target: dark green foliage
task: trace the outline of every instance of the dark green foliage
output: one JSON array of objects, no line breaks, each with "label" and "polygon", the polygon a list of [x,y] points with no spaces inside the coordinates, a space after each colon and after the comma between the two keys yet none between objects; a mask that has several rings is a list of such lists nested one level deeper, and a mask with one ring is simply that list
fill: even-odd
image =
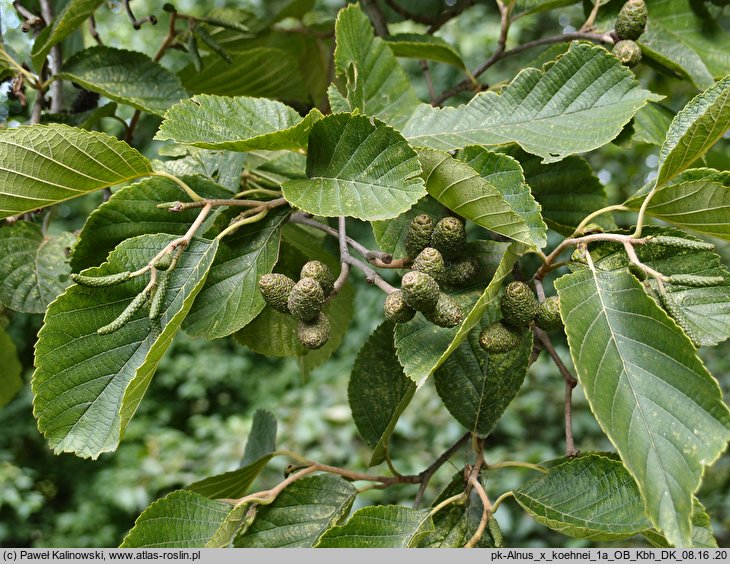
[{"label": "dark green foliage", "polygon": [[416,315],[416,310],[407,305],[404,299],[402,290],[395,290],[386,296],[384,303],[384,312],[386,319],[395,323],[404,323],[410,321]]},{"label": "dark green foliage", "polygon": [[405,274],[401,282],[401,286],[404,300],[408,306],[418,311],[428,311],[433,309],[436,305],[438,301],[440,293],[438,283],[430,276],[424,273],[416,271],[411,271]]},{"label": "dark green foliage", "polygon": [[537,312],[538,304],[536,297],[528,285],[523,282],[515,281],[508,284],[501,299],[500,305],[505,323],[514,327],[523,327],[529,324],[534,318]]},{"label": "dark green foliage", "polygon": [[436,325],[447,328],[459,325],[463,320],[463,314],[457,302],[447,294],[441,292],[436,305],[433,310],[424,311],[424,316],[430,321]]},{"label": "dark green foliage", "polygon": [[408,230],[406,240],[406,252],[409,257],[415,257],[425,248],[431,244],[431,239],[434,228],[433,220],[428,214],[420,214],[413,219]]},{"label": "dark green foliage", "polygon": [[500,354],[509,352],[517,348],[522,341],[522,332],[501,322],[496,322],[485,328],[479,335],[479,345],[487,352],[493,354]]},{"label": "dark green foliage", "polygon": [[540,303],[535,316],[535,324],[540,328],[548,332],[557,330],[561,328],[563,324],[560,315],[560,302],[558,296],[550,296]]},{"label": "dark green foliage", "polygon": [[629,67],[633,67],[641,61],[642,55],[641,48],[634,40],[621,40],[614,45],[612,52],[623,64]]},{"label": "dark green foliage", "polygon": [[267,304],[276,310],[283,313],[289,313],[288,301],[291,291],[295,284],[294,280],[283,274],[274,273],[263,275],[259,280],[259,288]]},{"label": "dark green foliage", "polygon": [[466,233],[464,224],[460,219],[450,216],[442,219],[438,222],[434,228],[431,243],[433,247],[440,251],[443,256],[448,260],[456,258],[463,252],[466,242]]},{"label": "dark green foliage", "polygon": [[417,255],[412,264],[413,270],[419,271],[429,275],[435,280],[440,283],[444,278],[446,271],[444,260],[440,252],[434,248],[430,247],[426,247]]},{"label": "dark green foliage", "polygon": [[324,346],[329,339],[331,332],[330,324],[329,320],[325,314],[319,313],[315,319],[307,321],[301,319],[297,326],[297,337],[304,347],[311,350],[318,349]]},{"label": "dark green foliage", "polygon": [[291,314],[298,319],[306,321],[314,320],[318,315],[322,309],[324,302],[324,292],[319,282],[312,278],[303,278],[293,286],[289,295],[288,303],[288,307]]},{"label": "dark green foliage", "polygon": [[327,265],[320,261],[316,260],[311,260],[304,264],[300,273],[300,278],[312,278],[318,282],[321,286],[325,296],[326,297],[330,295],[334,287],[335,278]]},{"label": "dark green foliage", "polygon": [[644,0],[628,0],[621,9],[616,19],[615,28],[616,35],[622,40],[636,40],[641,36],[645,29],[648,16],[648,12]]}]

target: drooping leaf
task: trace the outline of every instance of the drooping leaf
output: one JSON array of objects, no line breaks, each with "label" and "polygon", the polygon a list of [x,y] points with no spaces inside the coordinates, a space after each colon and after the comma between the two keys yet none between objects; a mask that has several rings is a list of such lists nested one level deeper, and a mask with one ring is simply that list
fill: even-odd
[{"label": "drooping leaf", "polygon": [[421,103],[415,93],[405,72],[397,61],[387,42],[375,35],[369,20],[358,5],[350,5],[338,13],[336,25],[336,47],[334,58],[337,75],[346,78],[346,97],[341,100],[347,104],[346,112],[358,109],[363,113],[377,117],[397,128],[402,127],[414,111]]},{"label": "drooping leaf", "polygon": [[454,47],[441,38],[433,35],[409,33],[400,33],[385,38],[388,46],[396,57],[403,57],[427,60],[445,63],[466,71],[466,67],[461,57]]},{"label": "drooping leaf", "polygon": [[[114,193],[110,199],[94,210],[85,223],[73,248],[71,259],[71,268],[76,272],[99,264],[105,260],[109,252],[123,241],[139,235],[157,233],[164,233],[183,236],[200,212],[199,208],[172,213],[156,206],[160,203],[180,200],[185,197],[179,186],[170,180],[159,177],[150,177],[125,187]],[[215,183],[195,177],[183,177],[182,179],[201,196],[213,198],[225,198],[231,195]]]},{"label": "drooping leaf", "polygon": [[527,184],[521,167],[518,161],[507,155],[490,151],[482,147],[468,146],[458,157],[479,173],[481,177],[497,189],[503,196],[514,212],[520,216],[528,226],[533,244],[538,248],[543,248],[547,243],[547,227],[542,218],[540,204],[536,202]]},{"label": "drooping leaf", "polygon": [[349,512],[358,491],[347,481],[337,476],[329,475],[319,475],[299,479],[282,491],[271,504],[259,508],[254,522],[243,534],[236,538],[234,546],[238,548],[305,548],[314,546],[325,531],[342,522]]},{"label": "drooping leaf", "polygon": [[[55,452],[73,452],[80,456],[96,458],[100,453],[114,450],[144,394],[158,363],[203,285],[217,248],[217,241],[193,239],[182,255],[175,270],[171,273],[159,323],[153,327],[145,309],[136,314],[128,323],[114,333],[99,335],[96,330],[115,320],[147,283],[147,274],[119,285],[101,288],[72,285],[48,307],[36,347],[36,370],[33,377],[34,409],[39,428]],[[160,234],[136,237],[122,242],[102,266],[84,271],[87,276],[103,276],[125,271],[133,271],[146,264],[176,237]]]},{"label": "drooping leaf", "polygon": [[370,446],[374,449],[370,462],[370,467],[384,461],[389,438],[400,416],[412,398],[416,387],[412,380],[405,375],[396,355],[393,339],[394,324],[386,321],[375,330],[358,354],[351,374],[348,389],[348,397],[354,420],[359,432]]},{"label": "drooping leaf", "polygon": [[44,236],[40,226],[26,221],[21,221],[11,226],[0,228],[0,303],[12,310],[29,313],[43,313],[47,307],[71,282],[69,276],[71,269],[68,263],[67,253],[74,240],[74,236],[67,232],[51,237]]},{"label": "drooping leaf", "polygon": [[449,214],[449,210],[428,194],[408,210],[397,217],[389,220],[372,222],[372,227],[375,239],[380,249],[398,258],[406,256],[406,250],[405,243],[410,224],[417,215],[424,214],[430,215],[435,223]]},{"label": "drooping leaf", "polygon": [[453,158],[447,153],[430,149],[420,149],[418,154],[423,170],[422,176],[429,194],[452,211],[484,228],[530,246],[535,246],[530,229],[525,220],[515,211],[502,193],[468,164]]},{"label": "drooping leaf", "polygon": [[242,461],[242,465],[248,465],[273,452],[276,448],[277,422],[275,416],[269,411],[262,409],[257,409],[253,417],[252,427],[246,445]]},{"label": "drooping leaf", "polygon": [[[701,502],[695,497],[693,501],[692,528],[692,548],[718,548],[717,540],[714,537],[710,518]],[[665,537],[655,530],[644,531],[643,534],[653,546],[661,548],[671,548]]]},{"label": "drooping leaf", "polygon": [[325,532],[315,546],[317,548],[407,548],[417,546],[419,540],[433,530],[433,524],[427,510],[414,510],[406,507],[390,505],[391,506],[369,506],[356,511],[344,525],[332,527]]},{"label": "drooping leaf", "polygon": [[22,374],[22,366],[18,358],[16,346],[6,331],[0,327],[0,356],[3,360],[3,368],[0,372],[0,408],[9,403],[21,389],[23,385]]},{"label": "drooping leaf", "polygon": [[209,274],[184,323],[184,329],[190,335],[217,338],[229,335],[239,330],[251,321],[264,307],[265,303],[258,289],[259,276],[270,273],[278,258],[281,229],[288,217],[288,209],[277,208],[271,211],[263,220],[244,226],[222,240]]},{"label": "drooping leaf", "polygon": [[137,519],[134,526],[123,540],[120,548],[218,548],[228,546],[242,520],[246,509],[245,505],[235,508],[231,504],[214,501],[194,492],[183,490],[177,490],[151,504]]},{"label": "drooping leaf", "polygon": [[721,137],[730,129],[730,76],[728,76],[695,97],[678,113],[673,120],[659,154],[659,159],[656,186],[661,186],[678,175],[700,157]]},{"label": "drooping leaf", "polygon": [[314,108],[304,119],[292,108],[274,100],[260,98],[238,97],[233,98],[200,94],[173,106],[166,114],[156,138],[208,149],[226,149],[236,151],[265,150],[295,150],[306,149],[309,131],[322,114]]},{"label": "drooping leaf", "polygon": [[469,145],[501,145],[515,141],[528,152],[542,157],[544,163],[559,161],[569,155],[595,149],[607,143],[619,134],[623,127],[646,102],[658,97],[641,88],[631,72],[603,48],[576,43],[562,56],[542,69],[525,69],[498,95],[491,91],[478,94],[467,105],[438,109],[425,104],[420,106],[402,129],[404,135],[413,145],[445,150],[459,149]]},{"label": "drooping leaf", "polygon": [[645,505],[645,512],[655,526],[676,546],[689,546],[691,542],[692,495],[699,485],[703,469],[720,455],[730,437],[730,412],[723,402],[718,384],[706,370],[688,339],[656,303],[646,295],[638,281],[626,271],[606,271],[585,269],[560,278],[556,283],[572,358],[581,384],[594,414],[637,483]]},{"label": "drooping leaf", "polygon": [[149,161],[134,149],[125,143],[103,133],[86,131],[63,125],[38,125],[0,130],[0,184],[3,188],[0,194],[0,219],[50,205],[147,175],[152,171]]},{"label": "drooping leaf", "polygon": [[315,124],[310,134],[310,146],[307,158],[307,180],[289,180],[282,185],[284,196],[295,206],[312,214],[329,217],[344,215],[366,220],[386,219],[398,216],[425,195],[420,166],[416,154],[397,131],[377,120],[360,115],[336,114],[326,117]]},{"label": "drooping leaf", "polygon": [[641,496],[635,481],[618,458],[613,455],[598,453],[585,453],[576,458],[559,461],[551,466],[548,473],[540,476],[513,492],[517,502],[538,522],[552,529],[573,537],[604,541],[625,538],[650,529],[652,525],[645,515]]},{"label": "drooping leaf", "polygon": [[99,93],[121,104],[129,105],[137,109],[163,116],[166,110],[183,99],[187,99],[188,95],[175,75],[143,53],[112,48],[104,46],[95,46],[78,52],[65,62],[57,78],[72,81],[91,91]]},{"label": "drooping leaf", "polygon": [[40,73],[46,58],[52,47],[73,33],[84,21],[90,17],[103,2],[103,0],[70,0],[48,26],[44,28],[36,38],[31,53],[32,61],[36,71]]},{"label": "drooping leaf", "polygon": [[487,436],[493,429],[510,403],[518,393],[527,371],[529,358],[532,350],[532,332],[526,331],[521,344],[516,350],[504,354],[492,355],[485,352],[479,344],[479,332],[500,317],[495,302],[483,317],[481,323],[476,325],[460,345],[435,372],[434,377],[437,391],[448,410],[464,427],[482,437]]}]

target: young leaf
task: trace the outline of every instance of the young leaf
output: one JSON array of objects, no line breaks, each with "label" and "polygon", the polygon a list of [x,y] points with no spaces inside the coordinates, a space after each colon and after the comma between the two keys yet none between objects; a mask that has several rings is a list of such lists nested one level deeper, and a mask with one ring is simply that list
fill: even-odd
[{"label": "young leaf", "polygon": [[0,219],[50,205],[147,175],[151,172],[151,165],[147,159],[125,143],[102,133],[83,130],[63,125],[38,125],[0,130],[0,185],[4,187],[0,195]]},{"label": "young leaf", "polygon": [[377,120],[360,115],[335,114],[326,117],[315,124],[310,135],[310,147],[307,158],[307,180],[289,180],[282,185],[283,194],[293,205],[312,214],[329,217],[344,215],[366,220],[389,219],[405,211],[426,194],[420,175],[421,169],[416,154],[397,131]]},{"label": "young leaf", "polygon": [[[175,270],[171,274],[158,330],[152,327],[146,311],[142,311],[119,330],[108,335],[99,335],[96,330],[114,320],[146,285],[148,276],[142,276],[120,285],[100,288],[72,285],[48,307],[36,347],[36,370],[33,377],[34,409],[40,431],[44,434],[55,452],[73,452],[83,457],[97,458],[100,453],[114,450],[139,403],[159,362],[204,282],[217,248],[217,241],[193,239],[182,255]],[[133,271],[144,265],[173,239],[173,235],[145,235],[124,241],[109,255],[109,262],[83,273],[90,276],[102,276],[124,271]]]},{"label": "young leaf", "polygon": [[373,333],[358,354],[350,378],[348,389],[349,401],[355,423],[361,435],[374,450],[370,462],[371,467],[385,460],[385,451],[390,436],[400,416],[409,403],[415,391],[415,383],[405,375],[396,355],[393,339],[394,324],[385,321]]},{"label": "young leaf", "polygon": [[567,53],[542,69],[525,69],[498,95],[491,91],[478,94],[466,105],[439,109],[424,104],[417,109],[402,130],[405,137],[414,145],[446,150],[462,148],[468,145],[500,145],[515,141],[526,151],[542,157],[544,163],[559,161],[569,155],[594,149],[606,144],[619,134],[623,127],[645,103],[658,97],[641,88],[631,72],[603,48],[575,43]]},{"label": "young leaf", "polygon": [[0,328],[0,356],[3,360],[3,368],[0,374],[0,408],[9,403],[21,389],[23,385],[22,374],[22,366],[17,355],[17,350],[11,338],[3,328]]},{"label": "young leaf", "polygon": [[68,263],[67,253],[74,241],[74,236],[70,233],[65,233],[52,237],[44,237],[39,225],[22,221],[13,225],[0,229],[0,303],[13,310],[28,313],[43,313],[47,307],[71,282],[69,276],[71,269]]},{"label": "young leaf", "polygon": [[547,243],[547,227],[542,218],[540,204],[536,202],[526,182],[524,174],[519,162],[515,159],[502,153],[493,152],[478,146],[467,146],[458,157],[479,173],[482,178],[493,186],[499,191],[510,206],[525,222],[529,229],[532,242],[538,248],[543,248]]},{"label": "young leaf", "polygon": [[679,174],[705,153],[730,127],[730,76],[729,75],[695,97],[677,114],[673,120],[659,154],[658,171],[655,186],[662,186]]},{"label": "young leaf", "polygon": [[446,63],[466,71],[466,67],[461,57],[454,47],[441,38],[433,35],[409,33],[399,33],[385,38],[387,45],[396,57],[404,57],[413,58],[421,60],[428,60]]},{"label": "young leaf", "polygon": [[95,46],[78,52],[66,61],[57,78],[75,82],[88,90],[99,93],[121,104],[129,105],[137,109],[162,116],[167,109],[181,100],[189,98],[187,92],[183,89],[177,76],[141,52],[122,50],[104,46]]},{"label": "young leaf", "polygon": [[508,353],[497,355],[489,355],[479,346],[479,331],[498,319],[496,302],[484,316],[481,323],[474,327],[467,337],[436,371],[434,377],[437,391],[448,410],[464,427],[482,437],[487,436],[493,429],[508,406],[518,393],[528,368],[528,362],[532,349],[532,332],[526,331],[520,347]]},{"label": "young leaf", "polygon": [[339,477],[331,475],[319,475],[300,479],[290,485],[277,496],[273,503],[259,508],[254,522],[246,531],[235,539],[234,546],[238,548],[306,548],[314,546],[325,531],[342,522],[349,513],[358,491],[348,482]]},{"label": "young leaf", "polygon": [[369,506],[356,511],[344,525],[332,527],[325,532],[315,546],[317,548],[407,548],[417,546],[420,540],[434,529],[428,510],[414,510],[406,507],[391,505],[389,506]]},{"label": "young leaf", "polygon": [[265,303],[258,288],[258,282],[261,275],[270,273],[278,258],[281,228],[288,218],[288,210],[279,208],[271,211],[266,218],[253,224],[245,225],[222,241],[209,275],[204,286],[197,297],[184,323],[184,330],[190,335],[217,338],[232,334],[248,324],[264,307]]},{"label": "young leaf", "polygon": [[587,269],[564,276],[555,282],[572,357],[581,383],[594,415],[618,451],[625,465],[636,481],[645,504],[645,510],[654,525],[676,546],[690,546],[691,540],[692,493],[698,488],[704,466],[711,464],[721,453],[730,437],[730,412],[722,400],[719,386],[699,360],[691,343],[657,304],[645,294],[639,282],[626,271],[608,272]]},{"label": "young leaf", "polygon": [[208,95],[197,95],[172,107],[166,114],[156,138],[208,149],[226,149],[236,151],[267,150],[306,150],[309,133],[314,123],[323,116],[316,108],[303,118],[292,108],[274,100],[260,98],[238,97],[232,98]]},{"label": "young leaf", "polygon": [[177,490],[151,504],[137,519],[134,526],[123,540],[119,548],[220,548],[228,545],[243,519],[247,507],[243,505],[235,509],[232,505],[211,500],[199,494],[184,490]]},{"label": "young leaf", "polygon": [[552,529],[573,537],[604,541],[626,538],[651,528],[651,523],[644,514],[642,499],[635,481],[617,457],[607,454],[587,453],[572,459],[568,459],[551,466],[548,473],[540,476],[513,492],[516,500],[536,521]]},{"label": "young leaf", "polygon": [[452,211],[489,230],[530,246],[535,247],[530,229],[525,220],[515,211],[502,193],[493,185],[482,177],[468,164],[453,158],[445,152],[428,149],[417,151],[423,170],[422,176],[429,194]]}]

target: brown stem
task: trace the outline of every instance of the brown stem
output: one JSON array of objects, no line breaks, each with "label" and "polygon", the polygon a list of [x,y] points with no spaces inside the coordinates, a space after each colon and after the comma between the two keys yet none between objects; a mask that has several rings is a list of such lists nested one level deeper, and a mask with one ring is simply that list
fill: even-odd
[{"label": "brown stem", "polygon": [[387,21],[376,0],[362,0],[362,6],[364,10],[368,15],[373,25],[376,35],[384,37],[389,35],[387,24]]},{"label": "brown stem", "polygon": [[[64,103],[63,84],[62,80],[55,80],[51,83],[50,90],[51,100],[50,107],[50,111],[54,113],[62,112]],[[49,72],[51,79],[60,71],[63,59],[62,57],[61,44],[57,43],[50,49],[50,59]],[[45,22],[46,27],[50,25],[54,17],[53,10],[53,6],[51,0],[40,0],[40,4],[41,14]]]},{"label": "brown stem", "polygon": [[412,21],[426,25],[431,25],[435,23],[434,19],[410,11],[402,7],[394,0],[385,0],[385,4],[404,19],[408,19]]},{"label": "brown stem", "polygon": [[132,23],[132,25],[135,30],[139,30],[144,22],[149,22],[153,25],[156,25],[157,19],[154,15],[150,15],[142,18],[138,20],[133,13],[129,4],[129,0],[122,0],[123,5],[126,12],[128,16]]},{"label": "brown stem", "polygon": [[168,32],[161,45],[157,52],[153,58],[154,62],[159,62],[166,51],[170,46],[174,40],[176,36],[176,25],[177,13],[173,11],[170,15],[169,25],[168,28]]},{"label": "brown stem", "polygon": [[209,204],[213,207],[229,206],[234,207],[238,207],[263,208],[270,209],[288,204],[286,198],[277,198],[277,199],[265,201],[259,200],[227,199],[203,199],[192,202],[173,202],[160,204],[156,207],[165,208],[172,212],[180,212],[188,209],[201,208]]},{"label": "brown stem", "polygon": [[98,45],[103,46],[103,42],[96,28],[96,22],[93,13],[89,18],[88,22],[89,32],[92,37]]},{"label": "brown stem", "polygon": [[436,105],[435,103],[436,97],[436,93],[433,84],[428,62],[425,60],[420,60],[419,62],[424,78],[426,82],[429,94],[429,98],[432,105]]},{"label": "brown stem", "polygon": [[471,548],[475,547],[482,537],[483,535],[490,517],[491,517],[492,507],[487,495],[477,476],[471,475],[469,479],[469,483],[474,489],[480,497],[483,507],[481,519],[478,527],[471,539],[465,544],[464,548]]},{"label": "brown stem", "polygon": [[579,31],[582,32],[588,32],[592,30],[596,18],[601,5],[601,0],[596,0],[590,14],[583,25],[581,27]]},{"label": "brown stem", "polygon": [[463,435],[445,451],[430,465],[423,471],[419,474],[420,478],[420,486],[415,498],[413,508],[417,509],[421,502],[426,489],[431,478],[470,438],[472,433],[468,432]]}]

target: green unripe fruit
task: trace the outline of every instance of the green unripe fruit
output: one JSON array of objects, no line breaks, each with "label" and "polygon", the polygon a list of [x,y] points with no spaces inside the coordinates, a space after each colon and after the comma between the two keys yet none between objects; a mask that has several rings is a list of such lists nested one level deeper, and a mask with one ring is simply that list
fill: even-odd
[{"label": "green unripe fruit", "polygon": [[535,324],[540,328],[548,332],[560,329],[563,325],[560,313],[560,301],[558,296],[551,296],[544,300],[538,307],[535,318]]},{"label": "green unripe fruit", "polygon": [[401,290],[395,290],[395,291],[387,295],[384,304],[384,311],[386,319],[395,323],[404,323],[410,321],[416,315],[416,310],[407,305],[405,301]]},{"label": "green unripe fruit", "polygon": [[445,257],[450,259],[458,257],[463,251],[466,243],[466,233],[464,224],[458,218],[449,216],[442,219],[438,222],[434,228],[431,240],[431,245],[440,252]]},{"label": "green unripe fruit", "polygon": [[435,308],[439,298],[440,291],[438,283],[429,275],[418,271],[410,271],[403,276],[401,286],[404,300],[408,306],[418,311],[428,311]]},{"label": "green unripe fruit", "polygon": [[629,272],[635,276],[639,281],[643,281],[647,279],[647,274],[645,270],[635,263],[629,263],[628,268]]},{"label": "green unripe fruit", "polygon": [[632,40],[621,40],[614,45],[612,52],[623,64],[629,67],[632,67],[639,63],[642,57],[641,49],[639,45]]},{"label": "green unripe fruit", "polygon": [[438,326],[448,328],[458,326],[463,320],[463,314],[457,302],[445,293],[440,293],[437,303],[434,309],[429,311],[423,312],[424,315],[429,321]]},{"label": "green unripe fruit", "polygon": [[275,273],[262,275],[259,281],[259,288],[266,303],[276,310],[283,313],[289,313],[288,302],[290,293],[295,284],[293,280],[286,275]]},{"label": "green unripe fruit", "polygon": [[507,326],[500,322],[489,325],[479,334],[479,344],[485,351],[491,354],[502,354],[516,349],[522,343],[522,335],[520,330]]},{"label": "green unripe fruit", "polygon": [[437,250],[431,247],[426,247],[417,255],[412,264],[413,270],[419,271],[429,275],[439,283],[443,280],[445,273],[445,264],[441,253]]},{"label": "green unripe fruit", "polygon": [[333,291],[334,287],[335,278],[327,265],[317,260],[313,260],[305,263],[300,272],[300,278],[304,278],[306,277],[315,279],[320,285],[324,293],[325,297],[329,296]]},{"label": "green unripe fruit", "polygon": [[622,40],[635,40],[639,38],[645,29],[648,17],[648,12],[644,0],[628,0],[621,9],[617,17],[614,28],[617,36]]},{"label": "green unripe fruit", "polygon": [[444,278],[446,283],[453,286],[461,287],[466,286],[472,282],[478,271],[478,265],[474,258],[470,257],[466,257],[451,263],[447,266],[445,276]]},{"label": "green unripe fruit", "polygon": [[304,277],[292,287],[288,300],[288,308],[290,313],[299,320],[309,321],[315,319],[321,311],[324,304],[324,293],[320,284],[315,279]]},{"label": "green unripe fruit", "polygon": [[412,220],[408,230],[405,243],[406,251],[408,257],[415,257],[426,247],[430,245],[434,227],[432,218],[426,214],[420,214]]},{"label": "green unripe fruit", "polygon": [[168,270],[172,264],[172,257],[169,252],[158,259],[153,265],[155,269],[160,270]]},{"label": "green unripe fruit", "polygon": [[586,256],[587,250],[585,246],[578,246],[571,255],[570,260],[573,262],[584,264],[587,264],[587,260]]},{"label": "green unripe fruit", "polygon": [[529,324],[535,317],[539,305],[534,294],[527,284],[523,282],[515,281],[507,285],[502,296],[500,305],[505,323],[514,327],[523,327]]},{"label": "green unripe fruit", "polygon": [[321,348],[328,340],[331,334],[330,323],[327,317],[323,313],[319,313],[313,320],[309,321],[300,320],[297,327],[297,338],[305,348],[312,350]]}]

